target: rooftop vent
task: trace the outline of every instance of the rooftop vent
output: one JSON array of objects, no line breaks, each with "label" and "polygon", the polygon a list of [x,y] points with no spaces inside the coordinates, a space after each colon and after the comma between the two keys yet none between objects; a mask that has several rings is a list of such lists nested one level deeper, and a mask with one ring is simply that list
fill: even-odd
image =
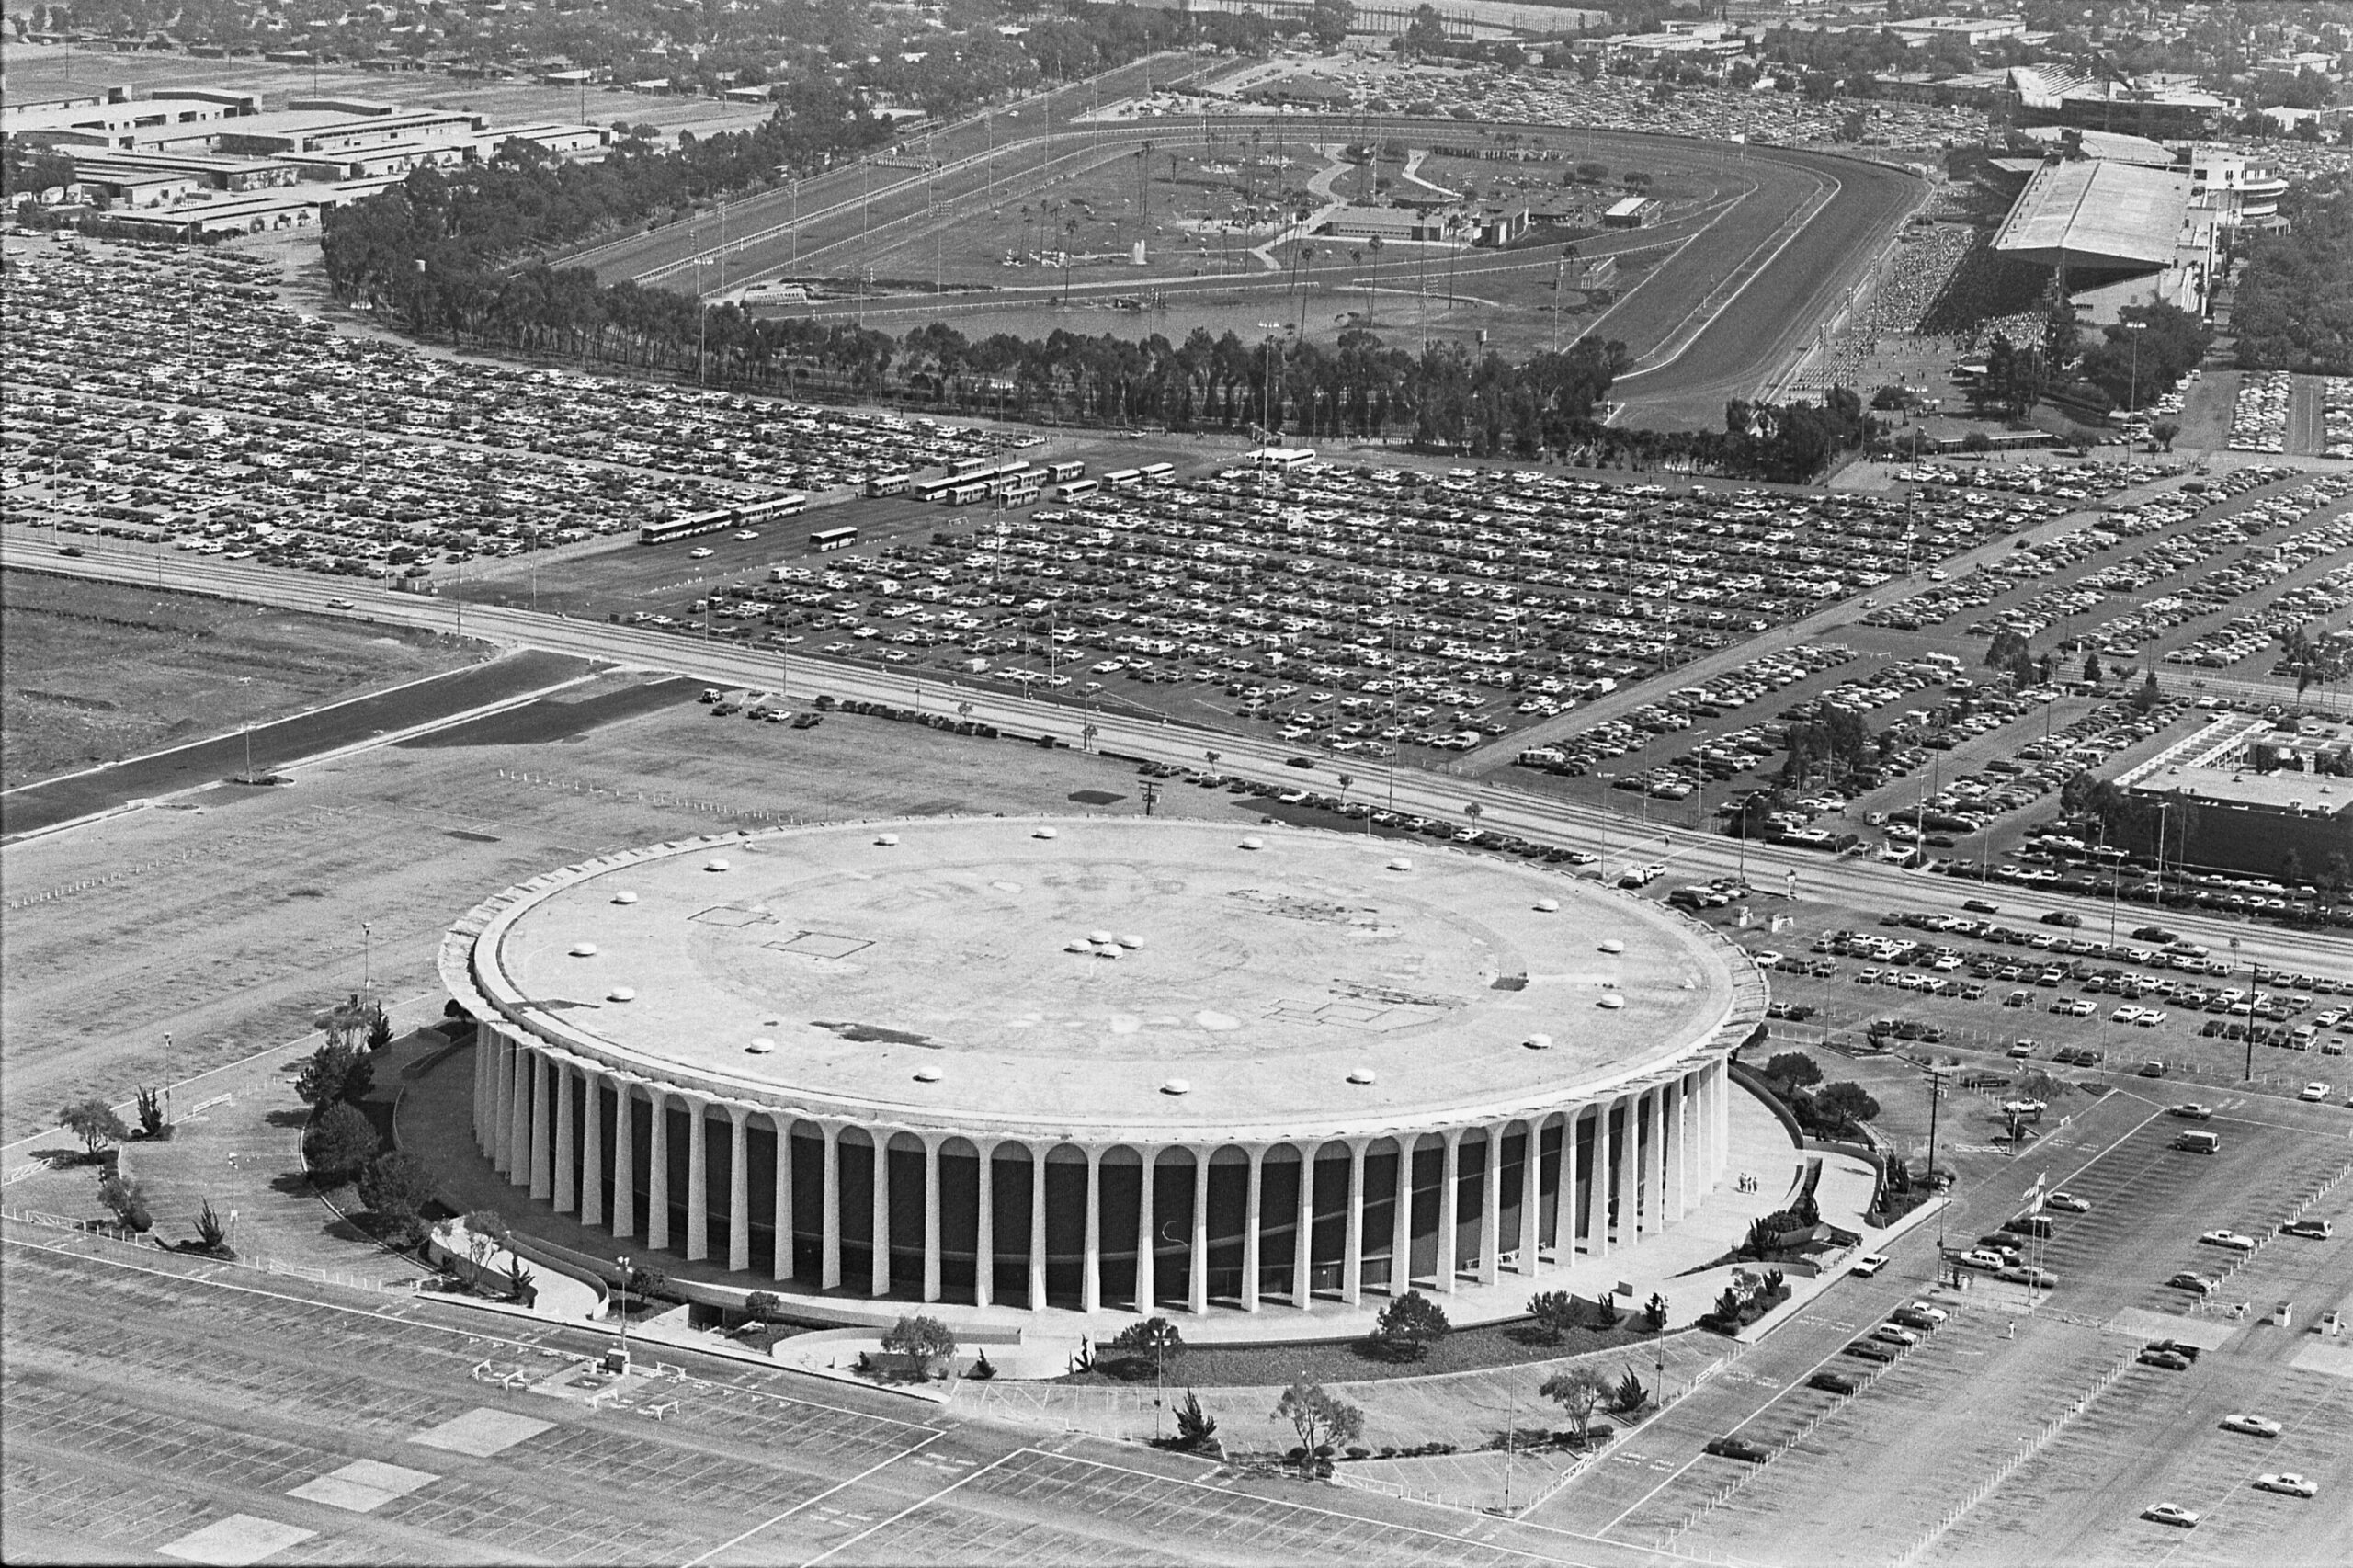
[{"label": "rooftop vent", "polygon": [[1624,1007],[1624,996],[1614,990],[1604,993],[1598,999],[1598,1006],[1607,1009],[1618,1009]]},{"label": "rooftop vent", "polygon": [[898,834],[882,834],[876,838],[875,842],[878,846],[895,846],[900,842]]},{"label": "rooftop vent", "polygon": [[635,994],[633,988],[623,986],[617,986],[608,992],[608,1000],[616,1003],[627,1003],[634,1000]]},{"label": "rooftop vent", "polygon": [[1245,850],[1255,851],[1264,848],[1264,840],[1258,836],[1245,836],[1240,842],[1240,847]]},{"label": "rooftop vent", "polygon": [[776,1051],[776,1043],[772,1039],[766,1037],[755,1037],[745,1048],[747,1054],[767,1054]]},{"label": "rooftop vent", "polygon": [[731,863],[725,858],[717,858],[706,862],[704,868],[708,872],[725,872],[731,869]]},{"label": "rooftop vent", "polygon": [[1038,828],[1033,834],[1033,837],[1043,840],[1051,840],[1058,837],[1058,830],[1050,826]]},{"label": "rooftop vent", "polygon": [[1547,913],[1557,912],[1560,907],[1559,900],[1549,897],[1537,899],[1534,905],[1535,910]]},{"label": "rooftop vent", "polygon": [[611,901],[614,904],[630,905],[638,902],[638,895],[635,892],[624,891],[615,894]]},{"label": "rooftop vent", "polygon": [[1182,1096],[1189,1093],[1191,1086],[1188,1079],[1178,1077],[1166,1080],[1161,1086],[1161,1093],[1172,1096]]},{"label": "rooftop vent", "polygon": [[1397,871],[1408,871],[1412,869],[1413,863],[1410,858],[1401,857],[1389,860],[1386,869]]},{"label": "rooftop vent", "polygon": [[1598,950],[1609,954],[1622,954],[1625,949],[1623,941],[1617,938],[1608,938],[1598,944]]},{"label": "rooftop vent", "polygon": [[934,1083],[939,1081],[941,1074],[938,1068],[929,1066],[917,1068],[914,1074],[915,1080],[921,1083]]},{"label": "rooftop vent", "polygon": [[583,941],[574,944],[570,950],[571,956],[579,957],[595,957],[598,950],[597,944],[591,941]]},{"label": "rooftop vent", "polygon": [[1535,1033],[1527,1037],[1522,1043],[1529,1049],[1540,1051],[1552,1049],[1552,1038],[1549,1033]]},{"label": "rooftop vent", "polygon": [[1347,1075],[1347,1082],[1353,1085],[1369,1085],[1376,1082],[1377,1073],[1370,1067],[1358,1067],[1352,1070]]}]

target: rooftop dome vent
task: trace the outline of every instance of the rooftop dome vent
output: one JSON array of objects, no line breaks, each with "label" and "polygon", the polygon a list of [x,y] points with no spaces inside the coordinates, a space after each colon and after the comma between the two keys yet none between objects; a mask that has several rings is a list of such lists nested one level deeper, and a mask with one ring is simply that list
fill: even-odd
[{"label": "rooftop dome vent", "polygon": [[617,1003],[627,1003],[634,1000],[635,994],[633,988],[623,986],[617,986],[608,991],[607,1000]]},{"label": "rooftop dome vent", "polygon": [[574,943],[570,950],[571,956],[579,957],[592,957],[597,955],[598,950],[597,944],[592,941],[582,941]]},{"label": "rooftop dome vent", "polygon": [[1160,1093],[1172,1096],[1181,1096],[1190,1093],[1191,1085],[1188,1079],[1178,1077],[1165,1080],[1160,1087]]},{"label": "rooftop dome vent", "polygon": [[776,1051],[776,1042],[768,1037],[754,1037],[745,1048],[747,1054],[767,1054]]},{"label": "rooftop dome vent", "polygon": [[611,901],[614,904],[630,905],[637,903],[639,896],[635,892],[624,891],[615,894]]}]

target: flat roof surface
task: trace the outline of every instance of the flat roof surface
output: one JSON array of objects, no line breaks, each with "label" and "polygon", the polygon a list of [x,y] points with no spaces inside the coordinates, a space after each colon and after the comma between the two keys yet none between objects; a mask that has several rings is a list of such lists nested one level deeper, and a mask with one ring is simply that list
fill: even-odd
[{"label": "flat roof surface", "polygon": [[[1672,911],[1514,862],[1415,843],[1305,830],[1132,819],[942,819],[794,830],[650,851],[555,878],[494,917],[474,946],[475,984],[538,1034],[676,1084],[698,1079],[757,1100],[964,1128],[1063,1128],[1190,1137],[1210,1130],[1334,1132],[1558,1102],[1578,1086],[1633,1078],[1700,1045],[1735,1012],[1731,947]],[[1108,936],[1119,957],[1069,947]]]},{"label": "flat roof surface", "polygon": [[2098,160],[2051,162],[2030,177],[1995,238],[1994,249],[2055,265],[2063,253],[2075,261],[2165,265],[2173,262],[2190,194],[2187,173]]},{"label": "flat roof surface", "polygon": [[2223,804],[2239,804],[2283,810],[2293,807],[2306,813],[2324,816],[2341,815],[2353,809],[2353,779],[2293,770],[2261,773],[2251,767],[2184,767],[2157,771],[2134,782],[2133,790],[2156,794],[2180,793]]}]

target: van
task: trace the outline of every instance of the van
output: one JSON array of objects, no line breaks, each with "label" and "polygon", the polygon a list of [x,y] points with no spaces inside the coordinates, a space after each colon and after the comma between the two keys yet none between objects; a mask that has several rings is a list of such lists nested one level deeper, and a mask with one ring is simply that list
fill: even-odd
[{"label": "van", "polygon": [[2049,1239],[2054,1234],[2053,1222],[2046,1217],[2038,1214],[2017,1217],[2004,1222],[2003,1229],[2006,1232],[2040,1239]]},{"label": "van", "polygon": [[2210,1131],[2182,1131],[2171,1146],[2177,1150],[2211,1155],[2219,1152],[2220,1144],[2219,1135]]}]

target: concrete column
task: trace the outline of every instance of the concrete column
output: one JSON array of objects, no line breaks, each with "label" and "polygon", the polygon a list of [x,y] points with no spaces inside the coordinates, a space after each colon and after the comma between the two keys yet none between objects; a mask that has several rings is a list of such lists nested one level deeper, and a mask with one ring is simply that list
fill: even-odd
[{"label": "concrete column", "polygon": [[994,1281],[994,1256],[993,1173],[995,1144],[975,1142],[978,1152],[978,1200],[974,1256],[974,1303],[983,1308],[992,1304]]},{"label": "concrete column", "polygon": [[1612,1101],[1604,1098],[1597,1107],[1592,1169],[1587,1192],[1588,1254],[1599,1260],[1609,1256],[1609,1206],[1616,1190],[1612,1168]]},{"label": "concrete column", "polygon": [[1646,1088],[1637,1091],[1630,1103],[1632,1120],[1626,1152],[1631,1158],[1621,1161],[1621,1168],[1626,1169],[1625,1199],[1620,1214],[1631,1217],[1621,1222],[1621,1233],[1639,1239],[1649,1233],[1650,1210],[1646,1202],[1654,1131],[1652,1122],[1653,1090]]},{"label": "concrete column", "polygon": [[1361,1301],[1363,1267],[1363,1228],[1365,1210],[1365,1181],[1369,1142],[1359,1139],[1350,1145],[1350,1172],[1342,1267],[1342,1301],[1347,1307],[1356,1308]]},{"label": "concrete column", "polygon": [[725,1107],[731,1124],[728,1268],[734,1272],[747,1271],[751,1266],[751,1217],[748,1192],[748,1106],[731,1103]]},{"label": "concrete column", "polygon": [[873,1238],[870,1257],[870,1295],[878,1299],[886,1297],[892,1289],[892,1265],[890,1222],[890,1196],[889,1129],[869,1128],[874,1152],[870,1226]]},{"label": "concrete column", "polygon": [[530,1136],[531,1054],[518,1040],[510,1049],[507,1074],[507,1096],[506,1173],[511,1185],[528,1187],[530,1180],[529,1166]]},{"label": "concrete column", "polygon": [[1392,1265],[1389,1292],[1392,1299],[1401,1297],[1412,1289],[1412,1225],[1414,1166],[1419,1134],[1406,1133],[1397,1137],[1400,1152],[1395,1203],[1392,1211]]},{"label": "concrete column", "polygon": [[594,1228],[605,1222],[603,1177],[606,1167],[600,1109],[600,1077],[592,1067],[583,1069],[581,1083],[583,1143],[578,1196],[581,1224]]},{"label": "concrete column", "polygon": [[1555,1206],[1551,1234],[1555,1267],[1565,1269],[1574,1266],[1579,1187],[1576,1173],[1578,1123],[1583,1107],[1572,1107],[1564,1113],[1560,1150],[1555,1157],[1558,1163]]},{"label": "concrete column", "polygon": [[1208,1310],[1208,1213],[1210,1157],[1211,1150],[1205,1148],[1195,1150],[1195,1187],[1191,1220],[1188,1288],[1188,1311],[1198,1315],[1205,1315]]},{"label": "concrete column", "polygon": [[1685,1214],[1689,1146],[1687,1127],[1689,1108],[1684,1079],[1679,1077],[1666,1086],[1667,1105],[1665,1153],[1667,1161],[1666,1217],[1669,1223],[1679,1222]]},{"label": "concrete column", "polygon": [[574,1126],[574,1073],[568,1063],[554,1064],[555,1088],[554,1167],[552,1187],[552,1207],[557,1213],[573,1212],[576,1199]]},{"label": "concrete column", "polygon": [[1156,1284],[1154,1249],[1158,1239],[1155,1199],[1156,1151],[1148,1146],[1139,1149],[1143,1164],[1138,1211],[1135,1312],[1149,1318],[1155,1310]]},{"label": "concrete column", "polygon": [[925,1137],[925,1228],[922,1298],[926,1302],[938,1301],[941,1296],[942,1263],[940,1154],[939,1139],[935,1135]]},{"label": "concrete column", "polygon": [[776,1134],[776,1154],[774,1178],[774,1241],[773,1278],[779,1281],[792,1279],[794,1267],[793,1204],[794,1200],[790,1131],[794,1118],[785,1111],[769,1112]]},{"label": "concrete column", "polygon": [[494,1054],[494,1040],[486,1025],[477,1024],[473,1051],[472,1127],[478,1148],[487,1153],[491,1148],[492,1085],[491,1068]]},{"label": "concrete column", "polygon": [[1502,1158],[1504,1129],[1500,1123],[1488,1128],[1483,1166],[1483,1200],[1478,1281],[1483,1285],[1493,1285],[1497,1281],[1502,1238],[1500,1214],[1503,1187]]},{"label": "concrete column", "polygon": [[1262,1177],[1265,1148],[1254,1147],[1249,1150],[1245,1193],[1245,1215],[1240,1300],[1242,1310],[1251,1312],[1258,1311],[1261,1265]]},{"label": "concrete column", "polygon": [[1719,1176],[1730,1167],[1729,1134],[1730,1112],[1735,1095],[1741,1091],[1729,1076],[1728,1059],[1720,1059],[1716,1066],[1718,1166]]},{"label": "concrete column", "polygon": [[1087,1148],[1086,1153],[1086,1172],[1081,1290],[1081,1310],[1090,1314],[1101,1310],[1100,1277],[1101,1246],[1100,1242],[1100,1163],[1102,1152],[1101,1148]]},{"label": "concrete column", "polygon": [[680,1096],[688,1115],[688,1160],[685,1254],[688,1261],[706,1260],[709,1255],[708,1152],[707,1101],[698,1096]]},{"label": "concrete column", "polygon": [[1442,1293],[1452,1295],[1457,1290],[1459,1213],[1460,1147],[1464,1130],[1458,1128],[1445,1133],[1438,1227],[1439,1233],[1435,1264],[1436,1288]]},{"label": "concrete column", "polygon": [[1650,1090],[1646,1134],[1645,1174],[1647,1191],[1644,1234],[1653,1237],[1663,1232],[1668,1221],[1667,1177],[1669,1164],[1666,1142],[1668,1085],[1659,1085]]},{"label": "concrete column", "polygon": [[1294,1236],[1292,1300],[1295,1306],[1304,1311],[1311,1307],[1313,1296],[1313,1231],[1316,1163],[1313,1146],[1302,1146]]},{"label": "concrete column", "polygon": [[614,1188],[611,1230],[615,1238],[627,1238],[634,1233],[635,1191],[632,1086],[629,1079],[616,1076],[612,1081],[616,1102],[613,1166]]},{"label": "concrete column", "polygon": [[649,1146],[647,1242],[654,1250],[665,1250],[670,1244],[668,1144],[666,1093],[660,1085],[649,1085],[650,1142]]},{"label": "concrete column", "polygon": [[1046,1176],[1048,1148],[1042,1142],[1032,1145],[1031,1221],[1028,1259],[1029,1310],[1039,1312],[1046,1311],[1048,1302],[1046,1254],[1047,1211]]},{"label": "concrete column", "polygon": [[1519,1274],[1533,1277],[1539,1272],[1542,1239],[1540,1234],[1542,1116],[1530,1118],[1526,1124],[1521,1178],[1519,1233]]},{"label": "concrete column", "polygon": [[551,1198],[551,1082],[553,1063],[544,1052],[533,1051],[529,1058],[531,1075],[529,1188],[532,1199],[544,1200]]},{"label": "concrete column", "polygon": [[823,1146],[822,1228],[820,1274],[820,1290],[838,1290],[842,1283],[842,1244],[839,1137],[841,1125],[834,1123],[822,1123]]},{"label": "concrete column", "polygon": [[506,1176],[512,1169],[514,1148],[515,1042],[502,1032],[493,1036],[492,1090],[493,1102],[489,1148],[496,1173]]}]

